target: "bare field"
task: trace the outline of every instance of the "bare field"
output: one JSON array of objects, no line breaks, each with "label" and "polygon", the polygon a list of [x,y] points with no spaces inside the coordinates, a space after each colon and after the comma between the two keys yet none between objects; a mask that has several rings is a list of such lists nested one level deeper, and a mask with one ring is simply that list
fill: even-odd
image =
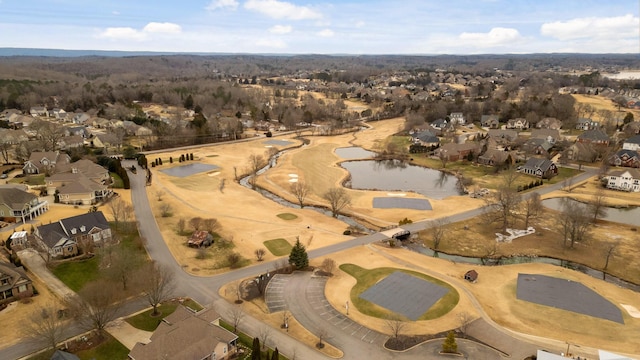
[{"label": "bare field", "polygon": [[[579,103],[589,104],[590,105],[597,110],[606,110],[610,111],[614,114],[614,118],[618,118],[622,119],[627,112],[631,112],[636,120],[640,119],[640,110],[632,109],[622,108],[618,112],[618,106],[611,99],[596,95],[573,94],[574,99]],[[594,115],[594,120],[601,121],[603,120],[600,114],[596,112]]]}]

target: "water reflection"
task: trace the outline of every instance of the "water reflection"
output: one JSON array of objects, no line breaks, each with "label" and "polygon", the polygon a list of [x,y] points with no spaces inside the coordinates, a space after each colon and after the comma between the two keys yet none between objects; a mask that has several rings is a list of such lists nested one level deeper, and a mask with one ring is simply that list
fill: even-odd
[{"label": "water reflection", "polygon": [[[640,207],[615,208],[607,207],[606,215],[601,218],[604,220],[631,225],[640,226]],[[562,204],[565,198],[550,198],[542,201],[543,206],[559,211],[562,211]],[[566,201],[575,202],[582,206],[586,206],[587,205],[566,197]]]}]

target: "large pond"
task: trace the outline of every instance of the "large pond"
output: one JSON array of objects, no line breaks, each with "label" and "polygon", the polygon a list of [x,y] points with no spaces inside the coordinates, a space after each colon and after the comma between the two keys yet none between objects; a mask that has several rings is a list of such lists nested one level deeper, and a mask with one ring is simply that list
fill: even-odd
[{"label": "large pond", "polygon": [[344,147],[342,148],[336,148],[335,151],[336,155],[342,158],[347,160],[358,159],[366,159],[374,157],[377,153],[367,150],[360,147]]},{"label": "large pond", "polygon": [[[602,219],[613,222],[624,223],[624,224],[640,226],[640,208],[636,207],[620,208],[613,208],[607,207],[606,214]],[[550,198],[542,201],[543,206],[559,211],[562,211],[562,202],[564,198]],[[567,199],[568,201],[577,202],[576,200],[571,199]],[[586,205],[580,202],[580,205],[586,206]]]},{"label": "large pond", "polygon": [[362,161],[349,161],[341,163],[341,166],[351,173],[351,180],[345,185],[355,189],[393,191],[412,191],[434,199],[441,199],[451,196],[461,194],[457,185],[458,179],[454,176],[436,170],[408,164],[398,160],[366,160]]},{"label": "large pond", "polygon": [[183,165],[161,170],[160,171],[171,176],[178,177],[185,177],[203,172],[215,170],[219,169],[219,167],[215,165],[200,163],[191,163],[189,164]]}]

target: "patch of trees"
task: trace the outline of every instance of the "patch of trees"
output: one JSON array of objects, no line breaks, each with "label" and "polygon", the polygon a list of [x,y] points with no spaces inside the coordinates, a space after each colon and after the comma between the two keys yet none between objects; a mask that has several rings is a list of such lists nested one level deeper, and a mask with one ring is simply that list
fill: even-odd
[{"label": "patch of trees", "polygon": [[130,189],[130,180],[128,176],[127,171],[123,168],[119,159],[103,156],[99,156],[97,159],[97,164],[107,168],[109,172],[115,173],[122,178],[123,184],[124,189]]}]

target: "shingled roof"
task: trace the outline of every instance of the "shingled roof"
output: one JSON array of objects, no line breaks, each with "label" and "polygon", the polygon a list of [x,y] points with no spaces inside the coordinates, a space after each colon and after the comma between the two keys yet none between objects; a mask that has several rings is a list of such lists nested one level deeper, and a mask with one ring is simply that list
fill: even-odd
[{"label": "shingled roof", "polygon": [[26,205],[38,197],[33,194],[27,192],[16,188],[0,188],[0,204],[4,204],[13,210],[17,210],[19,211],[24,209]]}]

